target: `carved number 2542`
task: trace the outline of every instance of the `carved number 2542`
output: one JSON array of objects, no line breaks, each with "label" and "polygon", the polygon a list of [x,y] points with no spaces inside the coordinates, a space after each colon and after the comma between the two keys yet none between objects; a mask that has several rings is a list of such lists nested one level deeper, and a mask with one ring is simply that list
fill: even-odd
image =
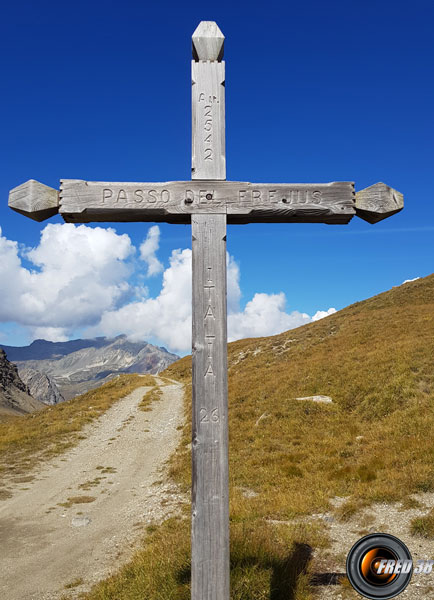
[{"label": "carved number 2542", "polygon": [[200,411],[200,423],[207,423],[212,422],[216,423],[220,421],[219,415],[218,408],[215,408],[210,411],[205,408],[201,408]]}]

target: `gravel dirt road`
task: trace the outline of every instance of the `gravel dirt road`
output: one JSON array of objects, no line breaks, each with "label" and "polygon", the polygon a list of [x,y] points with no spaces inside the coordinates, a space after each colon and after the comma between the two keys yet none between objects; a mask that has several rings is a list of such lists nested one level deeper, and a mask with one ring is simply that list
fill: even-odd
[{"label": "gravel dirt road", "polygon": [[183,387],[175,382],[165,386],[158,380],[162,393],[161,399],[154,402],[148,412],[137,408],[143,396],[150,388],[139,388],[113,406],[99,419],[83,431],[84,438],[77,446],[32,472],[34,479],[27,483],[17,483],[12,490],[14,496],[0,502],[0,598],[11,600],[57,600],[67,593],[66,585],[82,580],[81,584],[73,588],[76,593],[89,589],[92,583],[106,577],[128,559],[143,534],[143,527],[149,523],[158,521],[174,513],[182,500],[176,489],[166,482],[165,463],[178,444],[183,416]]}]

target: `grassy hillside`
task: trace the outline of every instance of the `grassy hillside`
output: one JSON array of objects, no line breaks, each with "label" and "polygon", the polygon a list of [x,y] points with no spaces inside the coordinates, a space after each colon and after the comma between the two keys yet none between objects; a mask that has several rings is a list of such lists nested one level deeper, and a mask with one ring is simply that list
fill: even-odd
[{"label": "grassy hillside", "polygon": [[[283,599],[306,600],[314,597],[308,575],[314,568],[310,558],[315,549],[328,545],[326,530],[299,520],[304,515],[331,509],[330,499],[338,496],[346,499],[336,511],[338,518],[346,519],[361,507],[376,501],[389,502],[400,500],[410,506],[416,503],[410,496],[413,492],[434,491],[434,445],[431,440],[434,423],[434,274],[358,303],[322,320],[276,336],[238,341],[229,345],[229,395],[231,534],[231,600]],[[168,523],[148,535],[143,549],[120,574],[99,585],[87,598],[94,600],[130,600],[146,596],[150,600],[189,598],[189,525],[187,508],[185,519]],[[170,366],[163,375],[186,382],[186,408],[188,416],[181,447],[171,463],[171,474],[186,490],[190,488],[191,388],[191,358],[187,357]],[[319,404],[295,398],[325,394],[333,399],[333,404]]]},{"label": "grassy hillside", "polygon": [[[283,517],[325,508],[331,495],[347,496],[355,502],[390,501],[420,490],[434,490],[434,447],[430,439],[434,421],[434,274],[358,303],[322,320],[276,336],[238,341],[229,345],[229,417],[232,484],[261,490],[261,499],[250,501],[257,511]],[[169,366],[167,376],[188,380],[190,373],[190,356]],[[324,394],[333,398],[333,405],[322,405],[294,398]],[[187,481],[187,461],[178,461],[177,474]]]}]

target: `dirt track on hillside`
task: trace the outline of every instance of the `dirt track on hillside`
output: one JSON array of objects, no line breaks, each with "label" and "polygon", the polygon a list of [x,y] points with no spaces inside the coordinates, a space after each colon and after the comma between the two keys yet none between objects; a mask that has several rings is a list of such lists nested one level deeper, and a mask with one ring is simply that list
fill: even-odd
[{"label": "dirt track on hillside", "polygon": [[[147,388],[140,388],[115,404],[96,422],[90,425],[83,433],[86,437],[74,448],[31,473],[35,478],[27,483],[15,483],[12,497],[0,502],[0,597],[10,600],[58,600],[66,592],[65,585],[83,580],[82,584],[74,588],[75,592],[87,590],[92,583],[106,577],[128,559],[148,523],[159,521],[175,511],[182,500],[174,487],[165,483],[164,464],[178,444],[183,416],[182,403],[182,386],[174,382],[161,388],[163,394],[160,400],[154,402],[149,413],[137,408]],[[69,498],[95,498],[91,502],[73,503],[68,507],[63,506]]]}]

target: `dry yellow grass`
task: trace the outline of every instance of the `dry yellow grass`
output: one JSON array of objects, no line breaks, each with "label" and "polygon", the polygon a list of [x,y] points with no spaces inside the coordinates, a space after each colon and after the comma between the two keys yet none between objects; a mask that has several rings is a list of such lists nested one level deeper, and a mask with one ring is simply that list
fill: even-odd
[{"label": "dry yellow grass", "polygon": [[96,498],[92,496],[77,496],[73,497],[69,497],[66,502],[58,504],[61,506],[65,508],[69,508],[74,505],[77,504],[82,504],[94,502]]},{"label": "dry yellow grass", "polygon": [[[230,466],[233,504],[238,502],[236,488],[249,488],[259,494],[248,500],[241,499],[235,513],[239,519],[253,515],[283,519],[329,508],[329,497],[347,496],[347,504],[340,510],[344,516],[371,502],[400,500],[415,492],[434,491],[433,446],[430,433],[434,427],[434,374],[432,360],[434,353],[434,276],[430,276],[353,305],[323,320],[273,337],[243,340],[229,345],[229,404]],[[177,454],[172,472],[187,488],[190,484],[188,449],[191,434],[186,427],[182,452]],[[190,374],[190,356],[170,366],[165,372],[166,376],[188,381]],[[295,399],[320,394],[333,397],[333,404],[319,404]]]},{"label": "dry yellow grass", "polygon": [[152,410],[150,405],[155,401],[159,400],[163,394],[162,390],[154,384],[154,386],[144,395],[142,400],[138,407],[145,412]]},{"label": "dry yellow grass", "polygon": [[411,531],[414,535],[418,535],[425,538],[434,539],[434,510],[431,510],[427,515],[413,519],[411,523]]},{"label": "dry yellow grass", "polygon": [[[313,547],[324,543],[324,536],[313,527],[303,526],[277,529],[268,523],[232,524],[231,533],[231,600],[286,600],[290,598],[300,600],[311,600],[309,564]],[[169,519],[161,527],[149,527],[143,550],[135,554],[134,558],[116,574],[99,584],[89,593],[82,596],[88,600],[169,600],[190,600],[190,521],[186,519]]]}]

